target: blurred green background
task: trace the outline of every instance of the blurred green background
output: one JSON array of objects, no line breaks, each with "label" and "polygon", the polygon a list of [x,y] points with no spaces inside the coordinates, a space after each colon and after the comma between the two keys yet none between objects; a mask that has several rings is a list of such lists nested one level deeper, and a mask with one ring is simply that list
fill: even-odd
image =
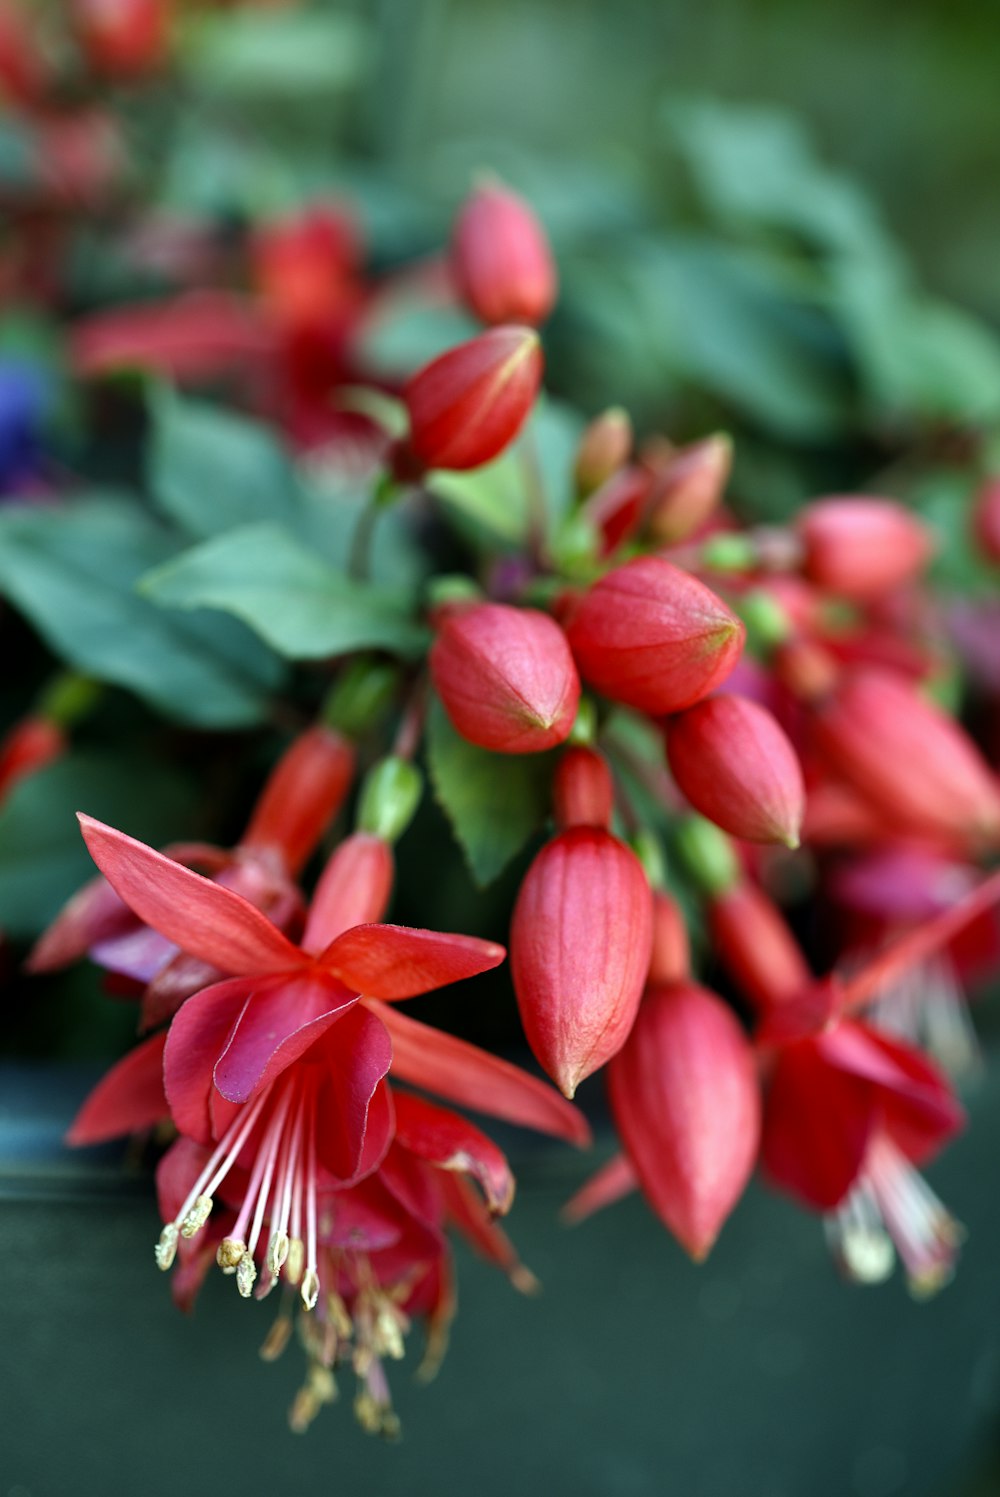
[{"label": "blurred green background", "polygon": [[[138,171],[161,205],[251,219],[333,190],[357,202],[377,269],[389,270],[437,249],[475,170],[491,166],[532,199],[554,236],[566,289],[548,338],[553,388],[591,412],[614,400],[679,439],[722,425],[738,435],[736,497],[748,511],[774,516],[819,489],[882,482],[887,491],[922,495],[945,523],[968,486],[971,461],[989,461],[1000,422],[1000,8],[995,0],[848,0],[803,6],[798,0],[359,0],[286,12],[221,16],[189,33],[181,76],[133,111]],[[9,1077],[2,1143],[8,1345],[8,1439],[0,1490],[40,1497],[72,1491],[208,1491],[228,1478],[247,1489],[367,1480],[373,1493],[704,1493],[706,1497],[981,1497],[1000,1488],[988,1465],[996,1430],[1000,1319],[995,1161],[998,1095],[981,1096],[972,1132],[936,1183],[974,1230],[958,1284],[927,1308],[908,1304],[899,1283],[861,1296],[833,1283],[817,1225],[759,1193],[740,1211],[714,1262],[699,1278],[635,1201],[566,1239],[553,1213],[580,1175],[576,1162],[515,1154],[527,1181],[511,1226],[548,1287],[538,1304],[513,1301],[505,1286],[468,1264],[454,1356],[437,1387],[415,1396],[399,1378],[408,1442],[396,1452],[366,1446],[344,1408],[326,1415],[303,1447],[284,1433],[283,1413],[295,1374],[254,1366],[258,1330],[214,1282],[194,1327],[173,1319],[151,1261],[153,1210],[80,1162],[50,1166],[75,1084],[58,1100],[31,1085],[31,1111]],[[389,369],[405,368],[455,337],[456,313],[419,310],[401,295],[369,336],[371,356]],[[126,275],[96,223],[77,270],[80,307],[120,298]],[[122,1010],[108,1007],[73,1047],[97,1053],[122,1039]],[[64,1000],[81,1014],[99,1004],[89,975]]]}]

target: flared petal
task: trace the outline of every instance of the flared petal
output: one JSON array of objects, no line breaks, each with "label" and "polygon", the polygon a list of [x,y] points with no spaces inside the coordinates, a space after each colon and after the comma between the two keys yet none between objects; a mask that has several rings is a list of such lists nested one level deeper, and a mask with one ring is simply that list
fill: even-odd
[{"label": "flared petal", "polygon": [[412,1153],[440,1168],[471,1175],[481,1187],[492,1212],[505,1214],[513,1203],[515,1181],[506,1158],[502,1152],[487,1136],[458,1114],[411,1095],[396,1092],[396,1141]]},{"label": "flared petal", "polygon": [[923,1054],[911,1046],[861,1024],[844,1021],[817,1042],[820,1051],[830,1063],[866,1079],[879,1089],[878,1096],[883,1124],[907,1158],[918,1164],[928,1159],[963,1127],[965,1115],[944,1074]]},{"label": "flared petal", "polygon": [[214,1067],[214,1082],[222,1096],[230,1102],[244,1103],[300,1057],[357,1001],[357,996],[328,975],[314,971],[260,980],[248,995],[231,1034]]},{"label": "flared petal", "polygon": [[627,1196],[639,1188],[635,1170],[627,1156],[620,1152],[615,1154],[589,1178],[562,1208],[560,1215],[566,1223],[575,1225]]},{"label": "flared petal", "polygon": [[117,893],[142,920],[185,951],[234,976],[295,970],[306,959],[258,909],[239,895],[195,873],[125,834],[82,814],[78,818],[91,856]]},{"label": "flared petal", "polygon": [[537,1278],[521,1261],[516,1249],[506,1233],[489,1213],[487,1207],[462,1175],[453,1174],[443,1177],[443,1192],[449,1219],[466,1240],[481,1256],[501,1269],[517,1289],[526,1294],[537,1293],[540,1287]]},{"label": "flared petal", "polygon": [[136,917],[103,877],[97,877],[89,882],[72,897],[34,946],[25,964],[29,972],[38,973],[56,970],[81,958],[99,941],[119,936],[134,928]]},{"label": "flared petal", "polygon": [[778,1054],[765,1105],[761,1159],[769,1178],[812,1209],[829,1210],[839,1204],[857,1178],[878,1119],[877,1092],[871,1083],[829,1063],[813,1041],[803,1041]]},{"label": "flared petal", "polygon": [[372,1002],[368,1006],[383,1019],[393,1045],[393,1073],[397,1078],[436,1093],[462,1106],[566,1140],[582,1147],[590,1142],[591,1132],[584,1116],[552,1087],[515,1066],[467,1042],[434,1029],[391,1007]]},{"label": "flared petal", "polygon": [[[360,1175],[364,1153],[370,1156],[365,1162],[375,1168],[392,1138],[393,1110],[381,1084],[390,1069],[393,1049],[385,1026],[375,1014],[359,1006],[344,1014],[325,1040],[316,1058],[325,1079],[317,1103],[316,1138],[320,1163],[341,1181],[348,1182]],[[382,1087],[378,1103],[373,1102]]]},{"label": "flared petal", "polygon": [[142,1042],[113,1067],[101,1080],[85,1101],[66,1136],[66,1141],[75,1146],[94,1144],[151,1127],[169,1115],[163,1080],[163,1058],[166,1034],[162,1032]]},{"label": "flared petal", "polygon": [[257,985],[252,978],[240,977],[215,984],[190,998],[177,1013],[168,1033],[164,1057],[165,1090],[172,1117],[179,1131],[202,1144],[210,1144],[214,1136],[212,1105],[215,1067],[245,1009],[248,1000]]},{"label": "flared petal", "polygon": [[495,943],[466,936],[385,924],[358,925],[335,938],[318,959],[322,965],[359,993],[385,1001],[405,999],[478,974],[499,965],[506,955],[505,948]]}]

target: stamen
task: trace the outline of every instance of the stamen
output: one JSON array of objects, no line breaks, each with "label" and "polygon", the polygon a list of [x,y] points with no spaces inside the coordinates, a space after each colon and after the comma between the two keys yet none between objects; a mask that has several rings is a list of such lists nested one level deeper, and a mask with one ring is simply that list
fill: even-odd
[{"label": "stamen", "polygon": [[285,1276],[288,1282],[294,1285],[299,1283],[302,1277],[304,1266],[304,1244],[300,1236],[295,1235],[289,1240],[289,1248],[285,1266]]},{"label": "stamen", "polygon": [[236,1268],[237,1287],[240,1295],[245,1298],[250,1298],[257,1275],[257,1271],[252,1255],[247,1251],[242,1255]]},{"label": "stamen", "polygon": [[260,1349],[259,1355],[263,1361],[272,1362],[278,1359],[285,1349],[291,1336],[293,1325],[290,1315],[283,1311],[272,1325]]},{"label": "stamen", "polygon": [[192,1207],[186,1214],[181,1222],[180,1229],[181,1235],[186,1239],[192,1238],[206,1223],[211,1213],[214,1204],[211,1196],[204,1194],[199,1194]]},{"label": "stamen", "polygon": [[261,1112],[268,1094],[267,1089],[230,1124],[188,1195],[174,1219],[179,1229],[201,1196],[212,1198],[234,1164]]},{"label": "stamen", "polygon": [[235,1272],[240,1261],[246,1252],[246,1244],[242,1239],[232,1236],[228,1236],[223,1239],[218,1248],[216,1256],[217,1262],[225,1274]]},{"label": "stamen", "polygon": [[300,1292],[303,1305],[307,1311],[312,1311],[315,1307],[319,1297],[320,1283],[317,1271],[312,1268],[307,1268],[303,1277]]},{"label": "stamen", "polygon": [[165,1225],[162,1230],[154,1250],[156,1265],[162,1271],[168,1271],[174,1262],[177,1248],[179,1233],[177,1226],[172,1222]]},{"label": "stamen", "polygon": [[283,1231],[276,1231],[271,1236],[266,1253],[265,1262],[269,1273],[276,1278],[279,1274],[288,1257],[290,1246],[287,1234]]}]

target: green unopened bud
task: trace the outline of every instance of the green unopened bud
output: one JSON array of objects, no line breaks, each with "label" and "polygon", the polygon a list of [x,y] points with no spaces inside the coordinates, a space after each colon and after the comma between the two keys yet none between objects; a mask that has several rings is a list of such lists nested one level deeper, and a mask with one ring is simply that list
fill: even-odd
[{"label": "green unopened bud", "polygon": [[38,714],[59,727],[66,729],[82,719],[96,706],[104,691],[100,684],[86,677],[68,671],[55,677],[44,690],[38,702]]},{"label": "green unopened bud", "polygon": [[582,696],[579,703],[577,714],[568,738],[570,744],[580,746],[592,746],[596,738],[598,726],[598,715],[596,705],[590,697]]},{"label": "green unopened bud", "polygon": [[399,674],[396,668],[387,662],[369,657],[362,657],[353,661],[342,674],[328,696],[322,710],[322,720],[349,738],[359,737],[376,725],[391,703],[398,685]]},{"label": "green unopened bud", "polygon": [[749,648],[756,654],[766,655],[788,640],[793,632],[791,622],[785,609],[775,596],[762,587],[748,592],[738,603],[738,610],[747,628]]},{"label": "green unopened bud", "polygon": [[429,584],[427,592],[427,607],[430,612],[457,604],[482,601],[483,597],[482,591],[471,578],[460,574],[449,574],[434,578]]},{"label": "green unopened bud", "polygon": [[724,894],[740,881],[741,874],[740,863],[730,838],[710,821],[700,817],[691,817],[682,823],[676,834],[675,850],[682,865],[702,893],[714,897]]},{"label": "green unopened bud", "polygon": [[558,570],[566,576],[588,578],[595,567],[599,553],[599,534],[593,523],[585,516],[578,513],[566,519],[559,527],[552,540],[551,547],[553,561]]},{"label": "green unopened bud", "polygon": [[652,888],[661,890],[666,887],[666,862],[659,838],[647,828],[640,828],[631,839],[631,845],[645,872]]},{"label": "green unopened bud", "polygon": [[419,804],[423,787],[422,776],[412,763],[399,757],[392,756],[384,759],[374,766],[367,776],[362,790],[358,814],[358,829],[393,844],[407,828]]},{"label": "green unopened bud", "polygon": [[717,572],[740,572],[752,570],[757,563],[757,550],[750,536],[733,533],[720,533],[705,541],[700,549],[700,561],[705,568]]}]

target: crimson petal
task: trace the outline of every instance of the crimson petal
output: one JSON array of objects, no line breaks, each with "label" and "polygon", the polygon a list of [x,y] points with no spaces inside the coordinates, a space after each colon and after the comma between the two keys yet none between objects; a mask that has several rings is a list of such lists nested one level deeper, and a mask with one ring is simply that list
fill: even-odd
[{"label": "crimson petal", "polygon": [[303,956],[260,911],[239,895],[195,873],[123,833],[82,814],[78,817],[90,854],[117,893],[142,920],[185,951],[234,976],[293,970],[304,962]]},{"label": "crimson petal", "polygon": [[169,1114],[163,1083],[163,1056],[166,1036],[163,1032],[143,1041],[112,1068],[101,1080],[85,1101],[66,1136],[67,1142],[75,1146],[94,1144],[151,1127]]},{"label": "crimson petal", "polygon": [[323,965],[356,991],[377,999],[388,1001],[408,998],[475,975],[495,967],[505,958],[505,949],[498,944],[471,937],[386,924],[367,924],[353,927],[334,939],[319,958]]},{"label": "crimson petal", "polygon": [[394,1076],[439,1094],[460,1105],[585,1146],[591,1141],[590,1129],[583,1115],[551,1086],[471,1044],[414,1020],[395,1008],[372,1002],[369,1007],[380,1015],[392,1039]]},{"label": "crimson petal", "polygon": [[[385,1151],[391,1139],[393,1113],[383,1105],[387,1099],[372,1103],[391,1065],[393,1049],[385,1026],[373,1012],[357,1007],[347,1011],[325,1041],[321,1055],[324,1084],[317,1103],[316,1135],[320,1163],[341,1181],[348,1182],[358,1177],[370,1147],[373,1156]],[[372,1145],[368,1144],[369,1126],[373,1133]]]},{"label": "crimson petal", "polygon": [[214,1082],[221,1095],[230,1102],[244,1103],[308,1050],[343,1013],[357,1002],[357,996],[323,973],[307,972],[262,980],[249,994],[223,1051],[218,1055],[214,1070]]},{"label": "crimson petal", "polygon": [[488,1205],[494,1213],[505,1214],[513,1202],[515,1183],[507,1159],[493,1141],[458,1114],[414,1096],[396,1093],[396,1140],[406,1149],[440,1168],[472,1175],[483,1189]]},{"label": "crimson petal", "polygon": [[208,1144],[214,1137],[212,1105],[216,1062],[224,1050],[257,984],[251,978],[239,977],[215,984],[188,999],[176,1015],[168,1032],[164,1057],[165,1090],[172,1117],[180,1132],[201,1143]]},{"label": "crimson petal", "polygon": [[876,1091],[870,1083],[830,1064],[813,1041],[803,1041],[778,1054],[765,1106],[761,1161],[771,1180],[810,1207],[828,1211],[839,1204],[859,1174],[877,1120],[878,1108]]},{"label": "crimson petal", "polygon": [[640,1187],[634,1168],[626,1155],[620,1152],[615,1154],[589,1178],[561,1209],[560,1215],[566,1223],[575,1225],[620,1200]]}]

